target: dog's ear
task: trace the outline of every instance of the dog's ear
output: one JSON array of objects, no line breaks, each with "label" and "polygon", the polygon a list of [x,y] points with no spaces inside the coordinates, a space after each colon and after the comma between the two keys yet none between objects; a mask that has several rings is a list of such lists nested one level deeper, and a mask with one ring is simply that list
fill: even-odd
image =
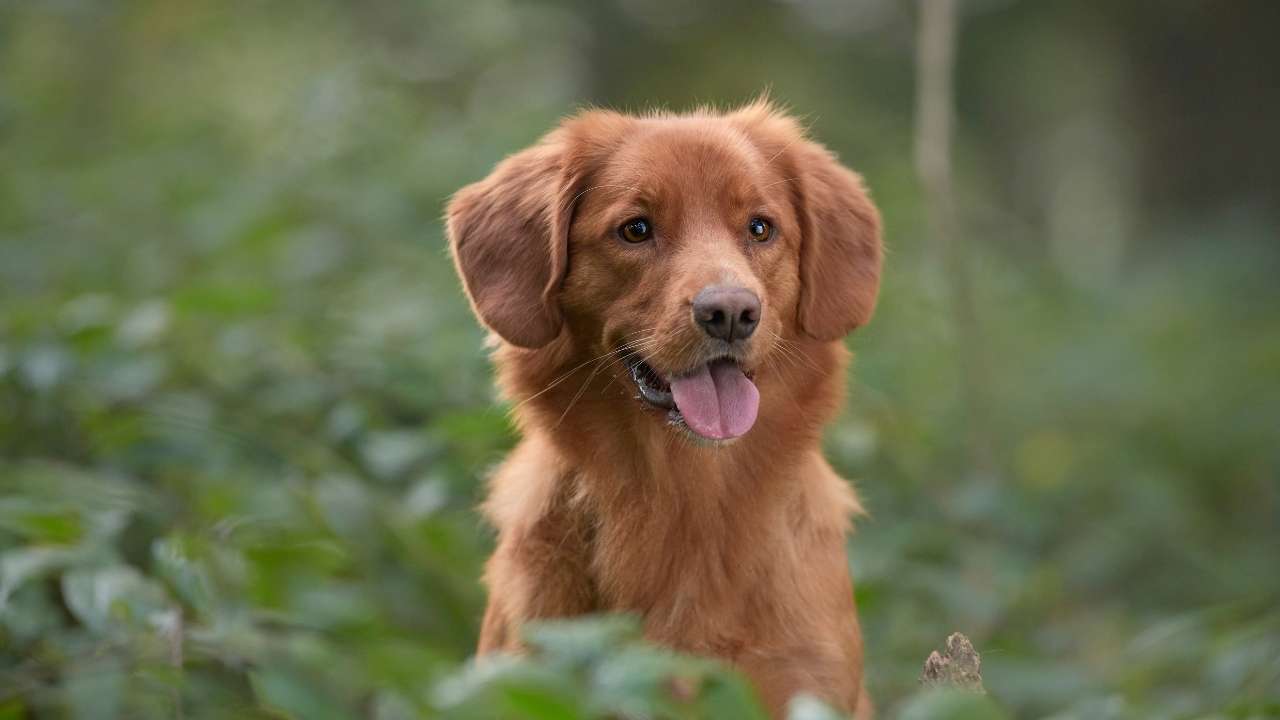
[{"label": "dog's ear", "polygon": [[556,297],[566,267],[567,239],[571,210],[564,170],[565,141],[561,133],[553,133],[538,144],[503,160],[487,178],[462,188],[449,202],[446,212],[447,233],[452,256],[474,310],[481,322],[509,343],[526,348],[541,347],[557,337],[564,321]]},{"label": "dog's ear", "polygon": [[879,212],[868,196],[861,177],[840,164],[830,152],[818,145],[806,142],[798,151],[799,199],[801,230],[800,268],[801,284],[798,312],[800,326],[809,335],[820,340],[837,340],[870,321],[877,301],[883,255]]},{"label": "dog's ear", "polygon": [[446,228],[451,252],[474,311],[484,325],[511,344],[530,349],[542,347],[558,337],[564,321],[557,297],[567,269],[569,236],[576,199],[580,197],[595,166],[614,149],[631,121],[625,116],[610,111],[590,110],[568,119],[537,144],[504,160],[485,179],[462,188],[449,202],[446,212]]},{"label": "dog's ear", "polygon": [[800,328],[811,337],[825,341],[838,340],[869,321],[874,311],[879,287],[882,258],[881,223],[879,213],[869,197],[860,176],[840,164],[831,151],[807,139],[797,121],[775,109],[767,100],[761,99],[736,112],[732,117],[757,144],[766,158],[787,175],[798,215],[801,236],[799,266],[801,284],[797,318]]}]

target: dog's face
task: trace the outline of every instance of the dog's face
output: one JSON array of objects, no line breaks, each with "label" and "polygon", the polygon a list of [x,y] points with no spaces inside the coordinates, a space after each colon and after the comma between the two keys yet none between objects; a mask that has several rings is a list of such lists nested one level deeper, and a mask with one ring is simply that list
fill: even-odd
[{"label": "dog's face", "polygon": [[804,137],[793,121],[758,103],[735,113],[637,118],[595,110],[568,121],[538,145],[506,160],[485,180],[463,189],[450,204],[447,223],[455,259],[477,314],[501,339],[536,350],[563,336],[571,340],[581,361],[617,357],[608,367],[634,386],[642,408],[661,421],[706,440],[725,441],[748,433],[760,411],[757,373],[767,373],[772,356],[796,341],[834,341],[868,320],[875,302],[881,256],[878,216],[857,177]]}]

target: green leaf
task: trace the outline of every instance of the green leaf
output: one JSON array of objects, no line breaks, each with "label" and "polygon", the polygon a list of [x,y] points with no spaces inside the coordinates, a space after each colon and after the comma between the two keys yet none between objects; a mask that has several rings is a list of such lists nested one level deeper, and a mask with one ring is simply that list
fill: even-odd
[{"label": "green leaf", "polygon": [[564,718],[584,717],[578,698],[583,694],[582,688],[575,685],[572,677],[544,663],[514,656],[496,655],[484,658],[466,666],[463,670],[437,684],[434,694],[435,703],[447,717],[461,719],[496,717],[530,718],[540,720],[547,717]]},{"label": "green leaf", "polygon": [[706,718],[740,718],[744,720],[768,720],[768,715],[763,708],[753,687],[738,674],[724,674],[709,679],[704,683],[700,705],[706,709]]},{"label": "green leaf", "polygon": [[58,509],[35,503],[26,498],[10,498],[0,502],[0,527],[15,533],[34,543],[74,544],[84,535],[84,526],[78,513],[69,508]]},{"label": "green leaf", "polygon": [[121,565],[110,565],[102,567],[79,569],[67,572],[62,578],[62,592],[65,603],[76,619],[96,634],[118,634],[134,627],[150,626],[158,623],[170,608],[163,590],[153,581],[144,577],[133,567]]},{"label": "green leaf", "polygon": [[122,665],[116,658],[106,657],[75,664],[70,667],[62,686],[63,697],[69,716],[75,720],[114,720],[120,716],[126,687],[126,676]]},{"label": "green leaf", "polygon": [[572,621],[555,620],[529,623],[523,628],[522,633],[529,644],[559,662],[580,666],[596,660],[606,652],[625,642],[639,639],[640,629],[638,618],[626,615],[602,615],[579,618]]},{"label": "green leaf", "polygon": [[919,692],[906,702],[900,716],[902,720],[1006,720],[1010,716],[987,695],[960,690],[944,689],[929,689]]},{"label": "green leaf", "polygon": [[157,539],[152,545],[152,555],[153,569],[173,590],[182,601],[199,613],[206,613],[211,610],[212,596],[209,578],[203,564],[191,557],[187,551],[186,543],[179,536]]},{"label": "green leaf", "polygon": [[0,611],[3,610],[10,595],[28,581],[45,575],[68,565],[78,556],[75,552],[66,548],[42,546],[29,546],[9,550],[0,555]]},{"label": "green leaf", "polygon": [[315,682],[281,667],[267,667],[250,673],[249,678],[254,693],[262,707],[281,716],[301,720],[341,720],[351,716],[323,692],[322,688]]}]

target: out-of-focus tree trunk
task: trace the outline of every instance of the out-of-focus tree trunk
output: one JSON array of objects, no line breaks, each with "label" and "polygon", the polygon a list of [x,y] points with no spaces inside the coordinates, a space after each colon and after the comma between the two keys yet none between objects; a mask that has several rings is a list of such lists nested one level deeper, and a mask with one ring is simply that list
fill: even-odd
[{"label": "out-of-focus tree trunk", "polygon": [[919,21],[917,37],[917,80],[915,153],[918,173],[923,187],[930,230],[949,290],[962,388],[960,394],[966,419],[966,444],[972,470],[984,473],[994,470],[987,408],[988,388],[983,352],[983,338],[973,298],[972,281],[955,206],[952,178],[951,145],[954,110],[953,82],[957,24],[956,0],[919,0]]}]

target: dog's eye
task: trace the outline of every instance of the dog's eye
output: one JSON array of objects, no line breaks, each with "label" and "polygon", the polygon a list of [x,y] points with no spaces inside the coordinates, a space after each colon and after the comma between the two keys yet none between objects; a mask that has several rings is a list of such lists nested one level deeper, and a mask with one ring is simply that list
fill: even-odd
[{"label": "dog's eye", "polygon": [[618,230],[619,236],[626,242],[635,244],[644,242],[650,238],[652,233],[652,228],[649,222],[643,218],[635,218],[623,224]]},{"label": "dog's eye", "polygon": [[773,233],[773,227],[766,221],[757,217],[750,220],[748,224],[748,230],[753,240],[759,242],[764,242],[770,239]]}]

